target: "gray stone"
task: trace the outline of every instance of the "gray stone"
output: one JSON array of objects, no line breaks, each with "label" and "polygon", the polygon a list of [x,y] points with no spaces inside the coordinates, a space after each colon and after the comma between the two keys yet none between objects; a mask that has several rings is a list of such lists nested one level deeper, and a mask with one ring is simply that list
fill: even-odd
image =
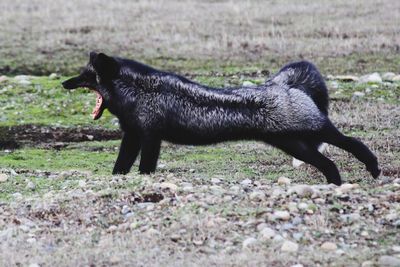
[{"label": "gray stone", "polygon": [[297,243],[290,241],[288,241],[288,240],[284,242],[281,247],[281,251],[284,252],[296,252],[298,251],[299,245]]},{"label": "gray stone", "polygon": [[384,255],[385,256],[381,256],[378,261],[379,265],[379,266],[386,267],[399,267],[400,265],[400,259],[396,257],[392,256]]},{"label": "gray stone", "polygon": [[360,77],[359,80],[360,83],[382,83],[382,79],[379,73],[375,72],[375,73],[368,74]]}]

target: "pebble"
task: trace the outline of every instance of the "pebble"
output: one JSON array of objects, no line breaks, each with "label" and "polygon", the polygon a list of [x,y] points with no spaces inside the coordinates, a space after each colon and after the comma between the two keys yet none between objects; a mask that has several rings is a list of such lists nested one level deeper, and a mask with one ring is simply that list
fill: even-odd
[{"label": "pebble", "polygon": [[290,219],[290,213],[286,211],[275,211],[272,216],[272,220],[276,219],[284,221],[286,221]]},{"label": "pebble", "polygon": [[368,74],[360,77],[359,80],[360,83],[382,83],[382,79],[379,73],[375,72],[375,73]]},{"label": "pebble", "polygon": [[159,186],[161,190],[162,189],[167,189],[173,192],[176,192],[178,188],[178,186],[172,183],[168,182],[162,182],[162,184],[161,182]]},{"label": "pebble", "polygon": [[59,78],[59,75],[55,73],[51,73],[49,76],[49,80],[50,79],[54,80]]},{"label": "pebble", "polygon": [[247,187],[251,185],[252,184],[252,180],[248,179],[246,179],[242,181],[239,183],[243,186]]},{"label": "pebble", "polygon": [[265,240],[269,240],[275,237],[276,234],[274,230],[268,227],[263,228],[260,232],[261,238]]},{"label": "pebble", "polygon": [[35,190],[36,186],[32,181],[29,181],[27,184],[27,188],[31,190]]},{"label": "pebble", "polygon": [[385,256],[381,256],[378,261],[379,265],[379,266],[386,267],[399,267],[400,265],[400,258],[398,258],[393,256],[383,255]]},{"label": "pebble", "polygon": [[308,204],[303,202],[302,202],[298,204],[298,208],[301,210],[306,210],[308,208]]},{"label": "pebble", "polygon": [[339,194],[342,194],[347,193],[354,190],[355,189],[359,188],[359,185],[357,184],[353,184],[345,183],[347,184],[343,184],[339,187],[335,189],[335,192]]},{"label": "pebble", "polygon": [[31,237],[33,238],[29,238],[25,241],[28,243],[32,244],[36,242],[36,238],[35,238]]},{"label": "pebble", "polygon": [[293,158],[292,162],[292,166],[295,168],[299,168],[300,166],[304,164],[304,162],[295,158]]},{"label": "pebble", "polygon": [[257,201],[264,201],[266,198],[266,196],[264,192],[260,191],[253,191],[250,195],[250,197],[249,195],[250,200]]},{"label": "pebble", "polygon": [[244,87],[255,86],[255,84],[253,82],[249,81],[244,81],[242,84]]},{"label": "pebble", "polygon": [[347,223],[351,223],[358,222],[361,218],[361,216],[360,215],[356,213],[351,213],[353,214],[348,214],[340,215],[340,219],[345,222]]},{"label": "pebble", "polygon": [[291,267],[304,267],[304,265],[300,264],[296,264],[294,265],[289,266]]},{"label": "pebble", "polygon": [[313,188],[311,186],[307,185],[303,185],[299,184],[301,185],[296,185],[289,188],[288,193],[291,194],[295,193],[300,197],[311,197],[314,192]]},{"label": "pebble", "polygon": [[339,80],[345,82],[352,82],[357,81],[360,79],[356,76],[348,75],[340,75],[333,77],[334,79]]},{"label": "pebble", "polygon": [[337,245],[335,243],[329,242],[325,242],[321,245],[321,249],[325,251],[333,251],[337,249]]},{"label": "pebble", "polygon": [[81,188],[86,187],[86,181],[84,180],[79,180],[78,184],[79,188],[80,186]]},{"label": "pebble", "polygon": [[151,228],[147,230],[146,234],[149,236],[156,236],[160,234],[161,233],[157,230],[153,228]]},{"label": "pebble", "polygon": [[243,242],[242,247],[246,249],[246,248],[250,248],[257,244],[257,239],[253,238],[254,237],[250,237],[246,239]]},{"label": "pebble", "polygon": [[126,214],[130,212],[130,210],[129,206],[125,205],[124,205],[121,210],[121,214],[125,215]]},{"label": "pebble", "polygon": [[397,75],[393,77],[392,80],[393,82],[397,82],[400,81],[400,75]]},{"label": "pebble", "polygon": [[279,176],[277,183],[280,185],[289,185],[291,184],[291,180],[289,178],[282,176],[280,178]]},{"label": "pebble", "polygon": [[382,79],[385,81],[392,81],[393,79],[396,75],[395,73],[391,72],[387,72],[382,75]]},{"label": "pebble", "polygon": [[40,267],[40,265],[36,263],[32,263],[27,266],[29,267]]},{"label": "pebble", "polygon": [[0,83],[8,80],[8,77],[4,75],[0,76]]},{"label": "pebble", "polygon": [[361,98],[365,96],[365,93],[363,92],[357,91],[353,93],[353,99],[360,98]]},{"label": "pebble", "polygon": [[0,182],[6,182],[8,180],[8,176],[6,174],[0,173]]},{"label": "pebble", "polygon": [[303,237],[304,236],[303,233],[297,232],[298,233],[294,233],[292,234],[293,238],[297,241],[300,241]]},{"label": "pebble", "polygon": [[216,184],[222,183],[221,182],[221,180],[217,178],[212,178],[211,181],[211,183]]},{"label": "pebble", "polygon": [[291,241],[286,240],[286,242],[285,240],[281,247],[281,251],[286,252],[297,252],[299,247],[300,246],[296,243]]},{"label": "pebble", "polygon": [[374,266],[374,263],[371,261],[364,261],[361,265],[361,267],[370,267]]}]

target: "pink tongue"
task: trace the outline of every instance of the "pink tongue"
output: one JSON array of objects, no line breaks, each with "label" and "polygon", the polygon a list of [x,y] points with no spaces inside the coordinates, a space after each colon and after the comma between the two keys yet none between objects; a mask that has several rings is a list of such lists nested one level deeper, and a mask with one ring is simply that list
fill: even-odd
[{"label": "pink tongue", "polygon": [[96,105],[94,109],[93,108],[92,116],[94,120],[98,119],[98,117],[101,113],[101,108],[100,110],[103,100],[102,96],[96,91],[95,90],[96,96]]}]

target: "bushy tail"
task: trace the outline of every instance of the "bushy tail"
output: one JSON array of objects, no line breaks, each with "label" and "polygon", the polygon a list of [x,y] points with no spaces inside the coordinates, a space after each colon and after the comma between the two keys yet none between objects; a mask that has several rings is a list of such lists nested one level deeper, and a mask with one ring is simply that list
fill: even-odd
[{"label": "bushy tail", "polygon": [[278,73],[274,75],[265,82],[268,83],[272,83],[288,85],[290,87],[296,88],[302,91],[311,97],[321,112],[327,115],[328,111],[329,100],[327,88],[323,78],[316,67],[312,63],[305,61],[300,61],[285,65]]}]

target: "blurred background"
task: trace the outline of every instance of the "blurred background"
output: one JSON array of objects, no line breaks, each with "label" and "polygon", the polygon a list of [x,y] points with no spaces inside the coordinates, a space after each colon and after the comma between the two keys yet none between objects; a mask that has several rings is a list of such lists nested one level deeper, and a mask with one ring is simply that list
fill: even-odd
[{"label": "blurred background", "polygon": [[133,58],[173,70],[184,70],[188,71],[206,66],[241,65],[257,65],[276,68],[288,61],[303,58],[316,62],[323,70],[336,73],[377,71],[384,70],[398,71],[400,54],[400,1],[382,0],[378,1],[370,0],[348,1],[344,0],[298,1],[255,0],[251,1],[213,0],[200,1],[192,0],[141,0],[131,1],[115,0],[111,1],[95,0],[82,1],[44,0],[1,0],[0,5],[0,73],[49,74],[53,72],[71,74],[76,72],[80,66],[86,62],[88,51],[95,50],[121,56]]}]

